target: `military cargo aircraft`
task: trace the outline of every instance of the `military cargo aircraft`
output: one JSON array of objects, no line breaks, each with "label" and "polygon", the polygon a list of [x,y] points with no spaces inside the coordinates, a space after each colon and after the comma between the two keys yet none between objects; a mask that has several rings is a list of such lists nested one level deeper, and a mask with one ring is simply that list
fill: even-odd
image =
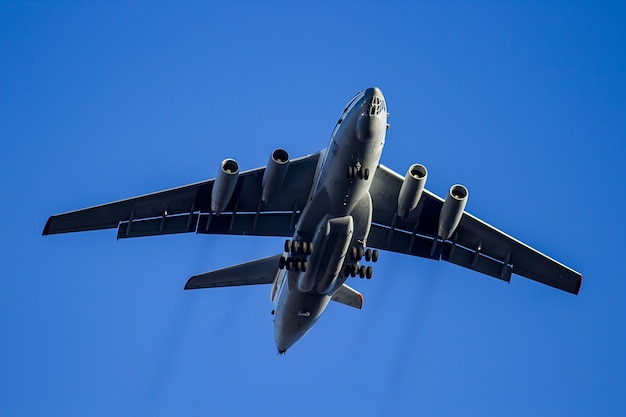
[{"label": "military cargo aircraft", "polygon": [[421,164],[413,164],[403,176],[379,163],[385,142],[388,114],[385,100],[380,88],[373,87],[357,93],[344,109],[332,133],[328,147],[314,154],[294,159],[283,148],[272,151],[267,166],[242,172],[234,159],[225,159],[219,167],[216,178],[167,190],[49,217],[42,235],[113,228],[117,228],[117,238],[184,233],[278,236],[286,238],[277,255],[190,277],[184,289],[191,289],[260,284],[271,284],[271,299],[274,304],[274,334],[277,351],[282,354],[309,331],[332,300],[361,309],[363,296],[345,283],[348,277],[371,278],[380,250],[396,252],[430,259],[447,261],[508,282],[513,273],[574,294],[580,291],[582,275],[495,228],[466,212],[468,190],[462,185],[453,185],[444,199],[426,190],[427,169]]}]

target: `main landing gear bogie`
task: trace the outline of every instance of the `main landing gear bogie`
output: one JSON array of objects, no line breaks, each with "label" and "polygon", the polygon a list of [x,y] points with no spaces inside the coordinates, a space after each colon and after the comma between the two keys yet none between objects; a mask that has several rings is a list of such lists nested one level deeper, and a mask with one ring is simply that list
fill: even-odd
[{"label": "main landing gear bogie", "polygon": [[348,253],[348,257],[350,261],[345,264],[344,269],[344,276],[356,277],[357,275],[361,278],[371,279],[373,274],[373,268],[370,266],[359,265],[359,263],[364,257],[366,262],[377,262],[378,258],[378,250],[368,248],[365,250],[361,247],[354,246],[349,249]]},{"label": "main landing gear bogie", "polygon": [[286,269],[290,271],[292,270],[296,272],[306,272],[308,265],[307,257],[312,253],[314,247],[312,242],[293,240],[295,241],[286,240],[284,246],[284,251],[289,255],[286,257],[282,255],[279,259],[279,269]]}]

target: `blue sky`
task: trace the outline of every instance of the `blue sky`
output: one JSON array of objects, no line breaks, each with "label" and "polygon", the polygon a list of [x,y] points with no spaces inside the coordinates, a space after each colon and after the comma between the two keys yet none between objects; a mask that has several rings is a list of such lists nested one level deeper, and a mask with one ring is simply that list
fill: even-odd
[{"label": "blue sky", "polygon": [[[6,2],[0,4],[0,170],[4,211],[0,256],[0,414],[10,416],[330,415],[549,416],[626,415],[626,318],[623,268],[626,140],[626,35],[623,6],[617,2],[362,2],[278,3],[232,2],[227,5],[207,2]],[[382,163],[403,174],[411,163],[422,163],[429,169],[428,189],[443,196],[451,184],[461,182],[469,188],[468,211],[584,274],[579,297],[514,276],[510,285],[452,265],[383,253],[371,281],[349,281],[365,295],[363,311],[333,304],[313,329],[283,357],[275,354],[268,286],[183,292],[184,283],[191,275],[279,252],[283,239],[182,235],[115,241],[115,230],[44,237],[40,233],[49,215],[211,178],[224,157],[235,157],[244,169],[264,165],[272,149],[283,146],[295,157],[323,149],[342,109],[355,92],[375,84],[384,91],[391,117]]]}]

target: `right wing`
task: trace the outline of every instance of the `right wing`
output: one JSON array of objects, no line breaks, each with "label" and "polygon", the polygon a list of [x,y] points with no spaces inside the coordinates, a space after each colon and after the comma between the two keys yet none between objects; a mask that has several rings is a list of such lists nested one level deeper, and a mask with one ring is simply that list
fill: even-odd
[{"label": "right wing", "polygon": [[67,213],[50,216],[43,231],[43,235],[114,228],[118,228],[118,238],[122,238],[190,232],[214,234],[254,235],[263,236],[292,236],[296,222],[309,197],[320,156],[320,152],[290,161],[280,192],[275,195],[270,204],[261,203],[262,179],[265,171],[264,167],[246,171],[241,173],[231,199],[221,215],[211,214],[211,195],[214,179]]},{"label": "right wing", "polygon": [[513,273],[577,295],[582,282],[582,275],[470,214],[465,211],[456,230],[450,239],[442,242],[437,236],[439,216],[444,200],[431,192],[424,190],[418,206],[407,218],[401,219],[396,215],[398,194],[404,177],[384,166],[379,164],[370,191],[373,204],[373,214],[372,227],[367,242],[370,247],[434,259],[441,259],[508,282]]},{"label": "right wing", "polygon": [[189,279],[185,286],[185,290],[191,289],[208,288],[249,285],[262,284],[270,284],[274,282],[276,276],[279,271],[279,259],[283,254],[279,254],[238,265],[217,270],[194,276]]}]

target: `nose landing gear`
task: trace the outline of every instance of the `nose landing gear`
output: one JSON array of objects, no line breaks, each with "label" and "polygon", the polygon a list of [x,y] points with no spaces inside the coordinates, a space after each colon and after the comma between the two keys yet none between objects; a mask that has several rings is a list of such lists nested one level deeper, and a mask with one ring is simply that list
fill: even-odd
[{"label": "nose landing gear", "polygon": [[347,177],[351,179],[361,179],[368,180],[370,175],[369,169],[365,168],[364,170],[361,165],[358,161],[356,164],[352,166],[348,166],[347,175],[348,173]]}]

